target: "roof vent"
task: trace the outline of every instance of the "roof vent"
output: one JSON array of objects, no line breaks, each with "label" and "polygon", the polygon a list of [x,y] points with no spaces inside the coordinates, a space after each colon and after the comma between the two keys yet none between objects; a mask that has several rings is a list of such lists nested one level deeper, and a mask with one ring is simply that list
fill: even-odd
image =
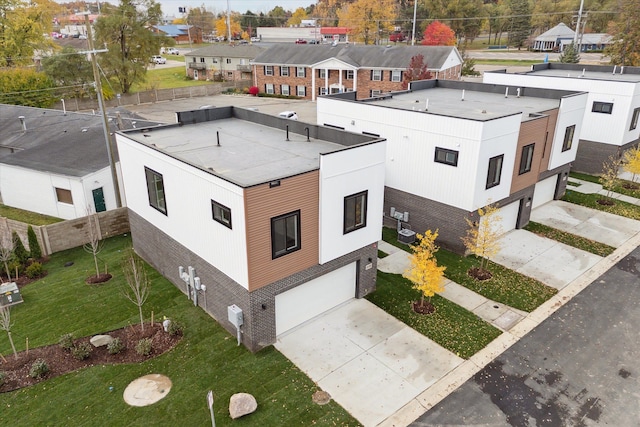
[{"label": "roof vent", "polygon": [[26,127],[25,116],[20,116],[17,118],[19,118],[23,132],[27,131],[26,130]]},{"label": "roof vent", "polygon": [[88,131],[87,128],[83,128],[81,131],[81,132],[86,133]]}]

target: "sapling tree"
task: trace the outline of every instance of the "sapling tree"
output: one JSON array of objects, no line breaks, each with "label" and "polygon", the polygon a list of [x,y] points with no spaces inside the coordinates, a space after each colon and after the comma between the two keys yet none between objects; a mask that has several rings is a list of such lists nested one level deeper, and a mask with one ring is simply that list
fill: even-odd
[{"label": "sapling tree", "polygon": [[502,233],[502,229],[500,222],[502,218],[498,213],[498,207],[494,204],[490,204],[477,210],[478,216],[478,222],[471,221],[469,218],[465,218],[468,228],[465,235],[461,239],[467,250],[480,258],[480,264],[479,269],[488,273],[488,263],[491,257],[495,256],[499,252],[500,248],[499,238]]},{"label": "sapling tree", "polygon": [[11,246],[7,245],[2,241],[0,244],[0,262],[2,262],[9,282],[11,282],[11,275],[9,267],[9,263],[13,258],[14,255]]},{"label": "sapling tree", "polygon": [[102,250],[104,243],[100,238],[99,225],[97,214],[93,213],[90,207],[86,208],[87,230],[89,241],[83,245],[84,250],[92,255],[94,259],[94,263],[96,271],[96,277],[100,276],[98,261],[98,255]]},{"label": "sapling tree", "polygon": [[0,303],[0,329],[6,331],[11,346],[15,357],[17,360],[18,356],[12,337],[11,332],[12,325],[11,320],[10,306],[6,306]]},{"label": "sapling tree", "polygon": [[142,308],[148,297],[150,289],[150,285],[143,260],[136,254],[132,248],[128,248],[125,252],[125,256],[122,263],[122,268],[126,283],[123,289],[123,293],[126,298],[138,307],[141,328],[144,333],[144,320]]},{"label": "sapling tree", "polygon": [[632,173],[632,182],[636,183],[636,175],[640,174],[640,146],[636,146],[629,149],[624,152],[623,161],[623,169],[627,172]]},{"label": "sapling tree", "polygon": [[413,252],[411,259],[411,268],[405,272],[405,277],[413,283],[413,288],[421,293],[420,307],[425,307],[425,297],[428,297],[427,308],[428,312],[432,311],[431,297],[435,294],[443,291],[443,275],[446,267],[437,265],[437,261],[435,255],[439,248],[435,243],[438,233],[437,229],[435,232],[428,230],[422,235],[417,233],[418,245],[411,245]]},{"label": "sapling tree", "polygon": [[609,156],[607,160],[603,162],[602,174],[600,177],[600,182],[606,191],[606,200],[604,204],[608,204],[610,205],[614,203],[613,196],[613,192],[618,180],[618,175],[622,164],[623,158],[617,154],[614,154]]}]

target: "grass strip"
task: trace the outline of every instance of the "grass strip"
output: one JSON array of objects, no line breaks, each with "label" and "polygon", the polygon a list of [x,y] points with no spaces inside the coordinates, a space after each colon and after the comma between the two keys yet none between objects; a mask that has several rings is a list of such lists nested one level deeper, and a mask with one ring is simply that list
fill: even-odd
[{"label": "grass strip", "polygon": [[539,235],[568,245],[603,257],[610,255],[615,249],[614,247],[580,236],[550,227],[543,224],[531,221],[524,229]]},{"label": "grass strip", "polygon": [[0,216],[10,219],[23,222],[29,224],[38,226],[47,225],[63,221],[63,219],[58,218],[25,210],[0,204]]},{"label": "grass strip", "polygon": [[427,315],[418,314],[413,311],[411,303],[419,300],[420,296],[419,292],[413,289],[411,282],[400,275],[378,272],[376,291],[365,298],[390,314],[443,347],[463,358],[467,359],[476,353],[501,334],[501,331],[480,318],[473,313],[439,295],[435,295],[431,301],[437,309],[434,313]]},{"label": "grass strip", "polygon": [[[479,259],[474,256],[465,257],[444,249],[440,248],[436,256],[439,265],[446,266],[445,277],[489,299],[523,311],[530,312],[556,294],[557,290],[537,280],[514,271],[493,262],[489,261],[488,269],[493,275],[492,279],[481,281],[476,280],[467,273],[470,269],[479,265]],[[383,239],[389,243],[410,252],[410,248],[397,241],[397,232],[393,229],[385,227],[383,231]]]},{"label": "grass strip", "polygon": [[598,194],[585,194],[575,191],[567,190],[562,200],[601,211],[637,220],[640,220],[640,206],[636,205],[616,199],[614,199],[614,205],[604,205],[597,202],[606,198],[605,196]]}]

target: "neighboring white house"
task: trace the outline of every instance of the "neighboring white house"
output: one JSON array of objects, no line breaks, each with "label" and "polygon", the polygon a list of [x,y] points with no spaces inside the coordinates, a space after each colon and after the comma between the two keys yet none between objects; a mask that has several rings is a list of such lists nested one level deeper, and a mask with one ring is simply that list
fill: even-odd
[{"label": "neighboring white house", "polygon": [[381,235],[383,201],[385,141],[380,138],[348,133],[231,107],[178,112],[178,124],[116,133],[134,246],[137,252],[233,334],[235,326],[228,318],[229,311],[243,313],[241,341],[253,351],[274,343],[278,335],[347,300],[365,295],[375,289],[377,245]]},{"label": "neighboring white house", "polygon": [[196,80],[225,81],[252,80],[252,67],[250,63],[256,56],[266,49],[267,47],[259,44],[247,45],[231,45],[224,43],[218,43],[196,49],[188,53],[185,57],[187,69],[187,75]]},{"label": "neighboring white house", "polygon": [[[559,24],[538,36],[534,40],[532,49],[536,51],[547,51],[562,52],[566,46],[574,42],[575,38],[575,32],[564,23]],[[612,38],[609,34],[603,33],[582,33],[577,41],[577,45],[579,45],[582,52],[591,51],[601,51],[610,44],[612,43]]]},{"label": "neighboring white house", "polygon": [[347,131],[379,136],[387,139],[384,222],[421,233],[428,229],[440,229],[439,241],[445,247],[460,252],[465,250],[460,239],[468,227],[464,218],[475,218],[477,209],[492,203],[499,203],[503,232],[527,225],[532,207],[560,197],[564,193],[568,172],[576,154],[577,136],[580,130],[587,95],[583,93],[449,81],[430,80],[411,83],[411,90],[364,100],[356,101],[353,92],[320,97],[317,101],[317,122],[326,126],[337,127]]},{"label": "neighboring white house", "polygon": [[640,143],[640,67],[624,67],[555,63],[535,64],[530,72],[506,73],[504,70],[484,73],[483,82],[489,83],[542,88],[581,91],[588,92],[587,107],[585,108],[583,124],[580,134],[580,142],[573,170],[590,173],[602,173],[602,163],[611,155],[619,155],[628,148]]},{"label": "neighboring white house", "polygon": [[[116,208],[116,199],[102,123],[102,116],[12,105],[0,105],[0,201],[6,205],[64,219],[71,219],[85,216],[87,208],[99,212]],[[123,113],[119,121],[124,128],[131,126],[131,120]]]}]

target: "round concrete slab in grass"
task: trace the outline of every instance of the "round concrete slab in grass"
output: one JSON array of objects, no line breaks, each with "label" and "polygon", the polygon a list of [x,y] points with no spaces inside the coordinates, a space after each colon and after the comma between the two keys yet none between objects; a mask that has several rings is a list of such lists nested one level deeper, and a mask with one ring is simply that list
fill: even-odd
[{"label": "round concrete slab in grass", "polygon": [[166,396],[169,392],[172,386],[171,380],[166,376],[159,374],[151,374],[136,379],[128,385],[123,394],[124,401],[132,406],[141,407],[150,405],[157,402]]}]

